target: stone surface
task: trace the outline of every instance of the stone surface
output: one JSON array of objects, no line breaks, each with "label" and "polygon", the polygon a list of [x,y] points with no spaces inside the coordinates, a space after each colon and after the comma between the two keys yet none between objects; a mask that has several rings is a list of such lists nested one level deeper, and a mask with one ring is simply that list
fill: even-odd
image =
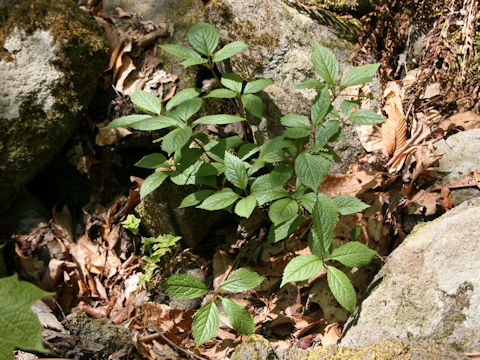
[{"label": "stone surface", "polygon": [[333,11],[343,13],[351,13],[355,15],[363,15],[372,10],[374,3],[378,3],[378,1],[372,0],[298,0],[306,5],[315,6],[327,9]]},{"label": "stone surface", "polygon": [[61,148],[82,122],[82,115],[93,96],[97,81],[105,66],[107,58],[107,46],[100,29],[92,19],[80,10],[72,0],[61,0],[54,2],[42,0],[27,0],[8,6],[6,18],[0,18],[0,129],[0,211],[6,210],[13,200],[17,191],[37,174]]},{"label": "stone surface", "polygon": [[191,207],[179,209],[178,207],[185,196],[197,190],[194,186],[178,186],[167,180],[159,188],[145,198],[141,202],[135,209],[138,216],[141,220],[141,226],[152,236],[157,236],[169,233],[182,236],[182,242],[189,247],[195,247],[207,235],[210,229],[222,219],[222,214],[226,214],[226,212],[212,212]]},{"label": "stone surface", "polygon": [[[312,101],[315,93],[312,89],[296,90],[294,86],[311,77],[317,77],[311,61],[311,55],[316,42],[333,50],[340,63],[340,71],[344,73],[350,66],[348,60],[354,45],[349,41],[356,37],[355,26],[348,23],[342,18],[323,10],[311,10],[293,1],[271,0],[250,0],[246,1],[218,0],[209,3],[205,8],[205,19],[216,27],[220,34],[221,45],[234,41],[243,41],[250,47],[230,59],[231,68],[246,81],[257,77],[271,78],[275,83],[265,89],[262,95],[264,102],[264,118],[260,121],[252,117],[248,118],[256,137],[257,142],[262,143],[266,139],[280,134],[282,130],[279,120],[281,116],[291,112],[309,115]],[[345,171],[350,163],[354,162],[364,150],[354,134],[353,126],[347,126],[346,131],[348,140],[336,143],[335,147],[344,161],[341,165],[335,164],[333,171]]]},{"label": "stone surface", "polygon": [[341,345],[361,346],[385,337],[393,337],[426,343],[441,343],[465,352],[480,352],[480,242],[480,197],[465,202],[433,221],[419,225],[389,257],[381,271],[377,275],[370,286],[370,294],[361,304],[345,327]]},{"label": "stone surface", "polygon": [[466,360],[470,358],[459,352],[454,351],[442,345],[437,344],[433,345],[425,345],[411,342],[401,341],[397,339],[384,339],[363,347],[348,347],[342,346],[322,347],[305,350],[293,348],[282,352],[274,351],[267,340],[258,335],[254,335],[248,340],[237,346],[230,359],[235,360],[265,359],[296,360],[368,360],[372,359],[383,360],[396,360],[400,359],[419,360],[435,360],[439,359],[462,360]]},{"label": "stone surface", "polygon": [[435,155],[445,154],[439,161],[439,166],[435,170],[445,174],[442,180],[442,183],[449,183],[467,175],[471,172],[480,172],[480,141],[480,129],[472,129],[474,130],[463,131],[456,134],[452,135],[445,140],[443,139],[438,141],[434,144],[436,148]]}]

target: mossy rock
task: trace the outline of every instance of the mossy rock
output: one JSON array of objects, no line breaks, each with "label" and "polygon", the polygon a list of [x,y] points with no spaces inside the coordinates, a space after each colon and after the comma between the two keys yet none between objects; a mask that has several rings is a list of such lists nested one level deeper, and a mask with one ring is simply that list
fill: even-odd
[{"label": "mossy rock", "polygon": [[5,6],[7,16],[0,18],[0,71],[2,78],[0,85],[0,211],[6,210],[13,200],[15,193],[38,173],[52,158],[78,128],[82,121],[84,113],[95,91],[97,82],[107,63],[108,47],[100,27],[86,14],[78,8],[73,0],[25,0],[27,1],[9,2]]},{"label": "mossy rock", "polygon": [[213,212],[195,208],[196,207],[178,208],[184,197],[198,190],[197,186],[178,186],[167,179],[163,184],[152,193],[143,199],[139,205],[135,208],[137,215],[141,220],[142,228],[151,236],[156,237],[163,234],[172,234],[182,236],[182,241],[185,246],[194,247],[198,245],[213,227],[223,219],[226,212],[217,211]]},{"label": "mossy rock", "polygon": [[343,14],[347,13],[352,14],[356,16],[360,16],[365,14],[372,10],[374,4],[379,1],[371,0],[298,0],[305,5],[314,6],[335,12]]},{"label": "mossy rock", "polygon": [[143,359],[135,349],[131,340],[131,336],[130,332],[120,325],[114,323],[108,319],[92,319],[80,311],[67,316],[63,323],[74,339],[76,339],[74,353],[76,359],[87,360],[87,359],[100,360],[107,359],[111,355],[117,352],[123,352],[130,359]]},{"label": "mossy rock", "polygon": [[267,340],[258,335],[254,335],[247,341],[237,346],[230,358],[232,360],[248,360],[252,359],[259,360],[263,359],[266,360],[274,359],[287,360],[368,360],[372,359],[381,360],[435,360],[439,359],[462,360],[470,359],[462,353],[457,352],[442,345],[427,345],[394,339],[383,339],[363,347],[350,347],[338,346],[322,347],[304,350],[295,348],[284,351],[275,352]]}]

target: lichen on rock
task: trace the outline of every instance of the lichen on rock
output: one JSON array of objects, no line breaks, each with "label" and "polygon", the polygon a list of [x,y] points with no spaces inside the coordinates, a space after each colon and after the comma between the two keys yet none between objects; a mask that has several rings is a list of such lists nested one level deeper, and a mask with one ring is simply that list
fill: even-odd
[{"label": "lichen on rock", "polygon": [[81,123],[83,113],[93,96],[98,78],[106,64],[108,48],[100,28],[89,16],[81,11],[72,0],[30,0],[10,2],[5,5],[7,16],[0,21],[0,71],[3,77],[0,88],[0,211],[5,210],[15,198],[15,193],[38,173],[61,148]]}]

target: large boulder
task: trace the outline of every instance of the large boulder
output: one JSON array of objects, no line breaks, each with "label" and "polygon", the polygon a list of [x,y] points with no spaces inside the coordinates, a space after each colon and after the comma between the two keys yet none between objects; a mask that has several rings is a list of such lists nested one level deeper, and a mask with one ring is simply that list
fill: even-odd
[{"label": "large boulder", "polygon": [[419,225],[389,257],[384,266],[372,282],[369,296],[363,301],[345,327],[341,345],[362,346],[385,337],[391,337],[431,344],[442,343],[464,352],[480,352],[480,346],[480,209],[480,197],[463,203],[436,220]]},{"label": "large boulder", "polygon": [[0,20],[0,134],[0,211],[6,210],[14,199],[14,194],[29,181],[50,161],[81,124],[83,114],[95,91],[97,80],[106,65],[108,49],[101,30],[93,20],[79,9],[73,0],[42,1],[38,0],[28,0],[15,2],[7,2]]},{"label": "large boulder", "polygon": [[[264,118],[260,121],[252,117],[248,118],[258,142],[262,143],[265,139],[281,134],[280,117],[291,112],[309,115],[314,93],[312,89],[296,90],[294,86],[309,78],[317,77],[312,64],[311,55],[316,42],[331,49],[339,60],[341,74],[351,67],[349,60],[358,31],[358,25],[323,9],[310,9],[294,1],[270,0],[249,0],[245,1],[225,0],[217,0],[209,3],[205,8],[205,19],[216,27],[222,40],[221,45],[234,41],[244,41],[249,48],[230,59],[230,67],[246,81],[257,77],[271,78],[275,83],[265,89],[262,95],[264,102]],[[364,152],[359,140],[354,135],[353,126],[348,125],[346,131],[348,140],[337,143],[335,147],[343,161],[340,165],[336,164],[333,171],[346,171],[350,163],[355,162],[359,155]],[[377,86],[377,98],[381,89]]]}]

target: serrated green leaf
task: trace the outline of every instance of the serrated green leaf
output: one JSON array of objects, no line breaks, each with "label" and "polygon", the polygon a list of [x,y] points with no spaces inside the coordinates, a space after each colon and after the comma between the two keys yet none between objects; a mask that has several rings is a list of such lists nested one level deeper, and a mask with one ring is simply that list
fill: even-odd
[{"label": "serrated green leaf", "polygon": [[109,129],[121,127],[130,127],[137,122],[144,120],[146,120],[152,118],[152,116],[148,115],[139,114],[137,115],[131,115],[119,118],[114,120],[104,127],[104,129]]},{"label": "serrated green leaf", "polygon": [[213,211],[211,210],[220,210],[226,208],[235,202],[241,196],[234,192],[229,188],[224,188],[205,199],[197,208]]},{"label": "serrated green leaf", "polygon": [[225,171],[225,175],[228,181],[238,188],[245,190],[248,182],[248,178],[247,174],[246,169],[243,163],[239,158],[234,155],[229,153],[230,152],[225,152],[224,160],[226,168]]},{"label": "serrated green leaf", "polygon": [[248,112],[260,119],[262,118],[263,112],[263,102],[260,97],[257,96],[252,94],[244,94],[246,95],[242,95],[241,100],[243,105],[244,105]]},{"label": "serrated green leaf", "polygon": [[323,266],[323,262],[321,258],[315,255],[311,254],[307,255],[301,255],[294,258],[288,263],[284,270],[280,287],[282,287],[289,282],[306,280],[318,274],[321,270]]},{"label": "serrated green leaf", "polygon": [[370,206],[364,203],[360,200],[353,196],[346,195],[336,196],[333,200],[337,203],[338,210],[341,215],[347,215],[356,213],[362,211]]},{"label": "serrated green leaf", "polygon": [[323,88],[313,104],[311,110],[311,117],[312,121],[315,126],[319,124],[325,117],[328,113],[331,107],[332,107],[331,102],[330,94],[328,88]]},{"label": "serrated green leaf", "polygon": [[208,291],[208,290],[202,281],[195,277],[191,275],[185,274],[177,274],[170,277],[166,282],[161,285],[165,290],[167,294],[171,296],[176,298],[185,300],[192,299],[205,295]]},{"label": "serrated green leaf", "polygon": [[344,100],[341,104],[341,109],[343,114],[346,116],[356,107],[358,107],[360,104],[360,100],[356,100],[352,101],[348,100]]},{"label": "serrated green leaf", "polygon": [[204,64],[208,63],[208,59],[202,58],[189,58],[179,63],[185,68],[187,68],[191,66]]},{"label": "serrated green leaf", "polygon": [[155,172],[146,178],[141,186],[140,193],[140,198],[142,199],[160,186],[168,176],[168,172]]},{"label": "serrated green leaf", "polygon": [[264,162],[272,163],[279,162],[286,160],[286,157],[283,149],[289,147],[294,147],[293,142],[282,137],[276,137],[266,141],[265,143],[261,145],[260,150],[259,159]]},{"label": "serrated green leaf", "polygon": [[350,281],[346,275],[341,271],[332,266],[327,266],[327,279],[329,287],[338,303],[346,309],[351,312],[355,311],[356,303],[356,294],[354,289]]},{"label": "serrated green leaf", "polygon": [[0,318],[2,321],[0,328],[0,358],[7,360],[14,360],[14,349],[17,347],[24,349],[48,352],[44,347],[42,343],[42,327],[37,317],[30,309],[35,302],[46,296],[54,294],[46,292],[30,283],[23,281],[19,281],[16,274],[11,276],[0,279],[0,302],[2,305],[0,308]]},{"label": "serrated green leaf", "polygon": [[355,111],[348,117],[348,120],[357,124],[362,125],[369,125],[378,124],[383,122],[387,120],[383,118],[383,117],[376,113],[370,110],[364,109],[359,109]]},{"label": "serrated green leaf", "polygon": [[320,126],[317,130],[315,135],[316,143],[316,147],[324,147],[328,142],[332,142],[337,140],[340,136],[341,129],[341,125],[340,121],[336,120],[330,120]]},{"label": "serrated green leaf", "polygon": [[240,159],[244,161],[245,160],[254,154],[260,151],[260,149],[257,144],[250,143],[249,143],[242,145],[239,149],[237,155]]},{"label": "serrated green leaf", "polygon": [[235,73],[229,73],[222,76],[221,81],[222,85],[238,94],[240,94],[242,90],[243,81],[240,76]]},{"label": "serrated green leaf", "polygon": [[285,222],[278,225],[272,225],[269,231],[268,237],[267,239],[269,243],[275,243],[284,239],[295,231],[302,224],[305,219],[305,217],[301,215],[297,215],[297,216]]},{"label": "serrated green leaf", "polygon": [[277,186],[273,188],[267,189],[263,191],[256,191],[251,193],[256,197],[254,198],[256,198],[259,205],[262,205],[268,202],[283,198],[289,195],[289,193],[286,189]]},{"label": "serrated green leaf", "polygon": [[372,78],[377,71],[381,64],[377,63],[378,64],[369,64],[356,67],[353,68],[348,71],[343,78],[340,87],[340,91],[348,87],[360,84],[363,84],[372,81]]},{"label": "serrated green leaf", "polygon": [[327,260],[333,260],[337,261],[346,266],[351,267],[360,267],[368,264],[371,260],[376,254],[376,252],[365,245],[359,242],[353,241],[334,249],[330,255]]},{"label": "serrated green leaf", "polygon": [[312,78],[311,78],[299,84],[294,87],[296,89],[315,88],[318,90],[321,90],[326,87],[326,84],[316,79]]},{"label": "serrated green leaf", "polygon": [[241,199],[236,205],[234,211],[237,215],[242,217],[249,218],[255,208],[257,204],[257,202],[256,198],[253,194]]},{"label": "serrated green leaf", "polygon": [[214,190],[211,190],[208,189],[204,190],[200,190],[186,196],[182,201],[179,207],[179,208],[183,208],[191,206],[194,206],[198,204],[204,200],[214,192]]},{"label": "serrated green leaf", "polygon": [[298,139],[309,137],[311,133],[310,129],[304,128],[295,128],[291,127],[293,128],[287,128],[281,135],[287,138]]},{"label": "serrated green leaf", "polygon": [[295,162],[295,170],[298,180],[304,185],[310,188],[315,192],[317,192],[318,188],[322,181],[324,176],[328,173],[331,164],[331,160],[327,157],[323,155],[313,155],[306,153],[301,153],[297,158]]},{"label": "serrated green leaf", "polygon": [[313,227],[315,229],[315,233],[323,245],[324,253],[328,254],[330,253],[334,235],[335,225],[338,220],[338,209],[336,203],[330,198],[327,195],[319,193],[312,213]]},{"label": "serrated green leaf", "polygon": [[189,88],[182,90],[175,95],[167,102],[166,107],[167,112],[171,110],[174,107],[180,104],[185,101],[198,97],[201,93],[201,89],[192,88]]},{"label": "serrated green leaf", "polygon": [[310,123],[307,117],[303,115],[293,114],[295,113],[289,113],[281,118],[280,121],[283,126],[297,128],[310,128]]},{"label": "serrated green leaf", "polygon": [[235,293],[243,292],[254,288],[261,284],[265,278],[250,270],[245,268],[239,268],[233,273],[231,277],[225,280],[219,285],[219,289],[221,289]]},{"label": "serrated green leaf", "polygon": [[259,78],[253,80],[249,82],[245,85],[244,94],[248,94],[255,93],[261,91],[268,86],[274,83],[273,82],[273,81],[269,79],[263,78]]},{"label": "serrated green leaf", "polygon": [[143,157],[143,158],[136,163],[135,162],[135,166],[143,168],[151,169],[155,169],[160,167],[163,166],[168,165],[167,160],[164,155],[163,155],[159,153],[153,153]]},{"label": "serrated green leaf", "polygon": [[326,81],[333,86],[338,76],[339,67],[338,62],[334,54],[331,50],[320,45],[316,44],[312,53],[312,59],[313,65],[317,73]]},{"label": "serrated green leaf", "polygon": [[316,233],[314,228],[312,227],[310,230],[308,237],[308,243],[311,253],[320,257],[323,257],[325,253],[323,243]]},{"label": "serrated green leaf", "polygon": [[227,298],[222,298],[222,306],[229,323],[239,334],[250,335],[254,332],[254,322],[250,314],[247,309],[237,304],[231,300]]},{"label": "serrated green leaf", "polygon": [[233,98],[237,96],[237,94],[236,92],[229,89],[213,89],[209,94],[204,97],[207,98]]},{"label": "serrated green leaf", "polygon": [[219,36],[217,31],[213,25],[205,23],[198,23],[189,29],[188,34],[188,40],[191,45],[197,50],[203,54],[207,56],[211,55],[217,47],[219,40]]},{"label": "serrated green leaf", "polygon": [[202,106],[203,102],[204,101],[200,98],[192,98],[194,99],[187,100],[178,105],[174,110],[169,113],[169,116],[175,116],[185,122],[192,116],[199,111]]},{"label": "serrated green leaf", "polygon": [[172,55],[183,59],[200,58],[202,56],[193,50],[185,46],[174,44],[167,44],[165,45],[161,45],[160,48],[168,53]]},{"label": "serrated green leaf", "polygon": [[296,201],[292,199],[282,199],[275,202],[270,205],[269,212],[269,217],[274,225],[278,225],[284,222],[293,218],[297,215],[299,209]]},{"label": "serrated green leaf", "polygon": [[246,44],[240,41],[235,41],[226,45],[221,49],[214,54],[213,61],[215,62],[219,62],[231,57],[235,55],[244,49],[248,47]]},{"label": "serrated green leaf", "polygon": [[288,191],[281,186],[285,183],[281,177],[277,176],[272,176],[272,174],[268,174],[257,177],[251,186],[251,193],[255,196],[260,206],[267,202],[279,199],[285,197],[289,195]]},{"label": "serrated green leaf", "polygon": [[194,320],[192,326],[192,331],[195,342],[197,348],[201,345],[206,341],[214,336],[218,330],[219,326],[219,314],[218,309],[213,301],[210,301],[199,309],[194,315]]},{"label": "serrated green leaf", "polygon": [[308,193],[301,196],[300,201],[300,202],[309,213],[312,213],[314,208],[317,197],[315,193],[311,192],[312,193]]},{"label": "serrated green leaf", "polygon": [[143,110],[159,115],[162,108],[162,104],[160,99],[154,95],[148,92],[136,88],[131,96],[131,100],[135,105],[137,107]]},{"label": "serrated green leaf", "polygon": [[172,131],[165,136],[162,142],[161,149],[169,154],[173,152],[178,150],[188,143],[192,134],[192,129],[188,127],[184,128],[179,128]]},{"label": "serrated green leaf", "polygon": [[203,124],[212,124],[223,125],[238,122],[244,121],[245,119],[240,117],[226,114],[218,114],[214,115],[210,115],[202,117],[198,119],[194,122],[194,125]]},{"label": "serrated green leaf", "polygon": [[146,131],[150,131],[173,127],[185,127],[185,124],[181,121],[172,117],[162,116],[156,117],[151,117],[147,119],[136,122],[130,126],[136,130]]}]

